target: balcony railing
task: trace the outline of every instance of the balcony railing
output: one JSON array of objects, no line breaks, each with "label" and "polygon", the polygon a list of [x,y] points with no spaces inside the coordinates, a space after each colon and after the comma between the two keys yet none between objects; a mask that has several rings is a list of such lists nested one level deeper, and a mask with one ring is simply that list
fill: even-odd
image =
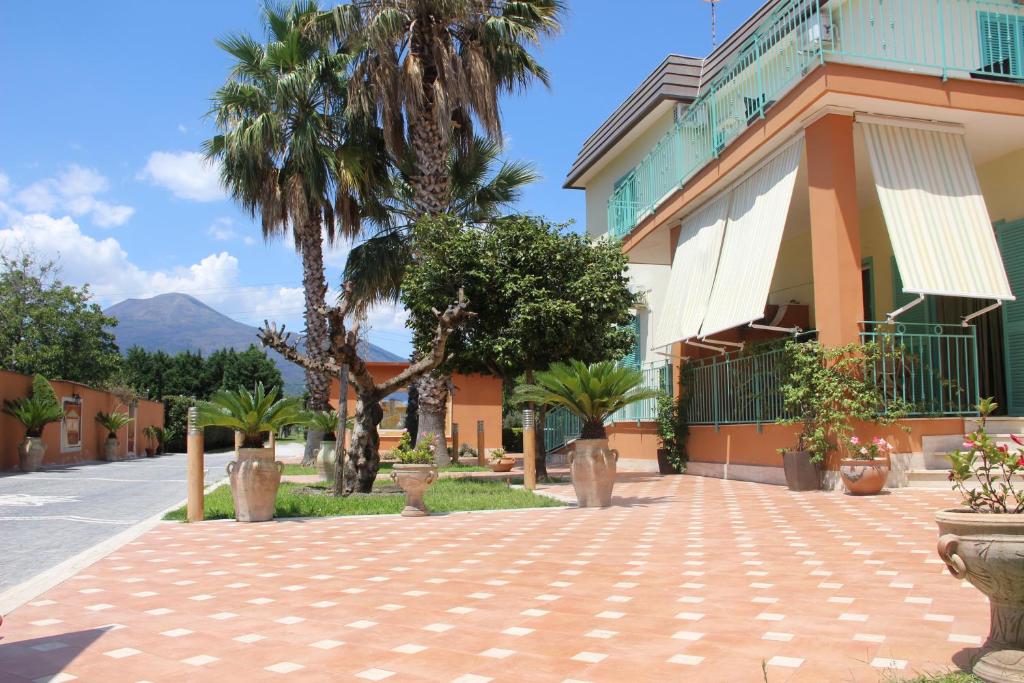
[{"label": "balcony railing", "polygon": [[773,11],[722,71],[701,88],[700,95],[630,173],[619,182],[608,202],[608,231],[613,239],[623,238],[668,195],[718,155],[731,142],[820,63],[833,61],[932,74],[945,78],[972,78],[1017,83],[1024,82],[1024,6],[1012,0],[788,0]]},{"label": "balcony railing", "polygon": [[[561,447],[580,436],[581,420],[563,408],[559,407],[547,411],[545,415],[545,445],[548,452]],[[657,399],[647,399],[630,405],[615,413],[607,420],[607,424],[626,422],[654,421],[657,417]],[[672,366],[667,362],[663,362],[640,369],[644,379],[643,387],[656,389],[667,394],[672,395]]]},{"label": "balcony railing", "polygon": [[863,323],[862,342],[878,343],[880,359],[873,370],[873,377],[884,398],[886,405],[898,400],[909,407],[909,417],[975,415],[980,389],[976,331],[973,326],[945,325],[918,323]]}]

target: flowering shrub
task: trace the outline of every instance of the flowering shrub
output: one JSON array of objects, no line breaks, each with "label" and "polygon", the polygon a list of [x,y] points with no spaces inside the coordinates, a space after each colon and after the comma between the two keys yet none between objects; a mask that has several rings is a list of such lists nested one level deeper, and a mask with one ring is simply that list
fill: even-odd
[{"label": "flowering shrub", "polygon": [[493,461],[497,462],[506,457],[506,451],[502,448],[497,448],[492,450],[489,457]]},{"label": "flowering shrub", "polygon": [[476,460],[478,456],[477,450],[467,443],[461,444],[458,454],[458,459],[463,459]]},{"label": "flowering shrub", "polygon": [[[986,418],[999,406],[990,398],[980,400],[978,407],[981,418],[979,428],[967,436],[963,444],[964,450],[949,454],[952,464],[949,476],[953,489],[962,494],[965,503],[974,513],[1024,513],[1024,491],[1021,487],[1021,479],[1024,475],[1024,451],[1018,450],[1012,453],[1008,446],[994,442],[985,430]],[[1018,445],[1024,446],[1024,438],[1012,434],[1011,439]]]},{"label": "flowering shrub", "polygon": [[397,446],[393,449],[392,454],[401,464],[434,464],[436,447],[434,434],[430,433],[422,435],[418,440],[417,446],[413,448],[411,436],[407,431],[401,438]]},{"label": "flowering shrub", "polygon": [[855,435],[846,440],[847,450],[851,459],[858,460],[870,460],[881,459],[891,454],[894,446],[884,439],[877,437],[873,438],[870,442],[866,441],[862,441]]}]

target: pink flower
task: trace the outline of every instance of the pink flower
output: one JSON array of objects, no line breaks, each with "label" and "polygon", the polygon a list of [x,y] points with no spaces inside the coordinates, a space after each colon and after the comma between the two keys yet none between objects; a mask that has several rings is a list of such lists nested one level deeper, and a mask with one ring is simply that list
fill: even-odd
[{"label": "pink flower", "polygon": [[1024,456],[1021,456],[1016,463],[1018,467],[1020,467],[1024,468]]},{"label": "pink flower", "polygon": [[860,442],[858,437],[854,436],[853,435],[850,439],[850,443],[854,445],[858,445]]},{"label": "pink flower", "polygon": [[1011,433],[1010,437],[1016,444],[1024,446],[1024,439],[1020,436]]},{"label": "pink flower", "polygon": [[868,450],[865,446],[860,449],[860,453],[864,455],[866,455],[868,454]]},{"label": "pink flower", "polygon": [[967,439],[962,444],[964,448],[972,448],[977,444],[971,439]]},{"label": "pink flower", "polygon": [[1008,453],[1009,451],[1008,447],[1004,444],[1000,444],[997,446],[997,450],[1002,453]]}]

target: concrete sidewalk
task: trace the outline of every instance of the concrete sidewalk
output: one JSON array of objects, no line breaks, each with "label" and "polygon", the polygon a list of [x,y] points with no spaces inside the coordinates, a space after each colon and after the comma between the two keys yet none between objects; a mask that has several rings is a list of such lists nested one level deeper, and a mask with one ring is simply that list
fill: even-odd
[{"label": "concrete sidewalk", "polygon": [[[968,663],[988,629],[988,605],[979,592],[949,576],[935,553],[933,511],[956,503],[951,492],[907,489],[865,499],[824,493],[793,493],[779,487],[685,476],[622,476],[609,509],[562,508],[450,514],[417,519],[385,516],[240,524],[232,522],[165,523],[7,618],[0,632],[0,679],[7,681],[265,681],[389,680],[400,681],[764,681],[815,681],[883,681]],[[571,496],[571,486],[555,486],[549,490]]]}]

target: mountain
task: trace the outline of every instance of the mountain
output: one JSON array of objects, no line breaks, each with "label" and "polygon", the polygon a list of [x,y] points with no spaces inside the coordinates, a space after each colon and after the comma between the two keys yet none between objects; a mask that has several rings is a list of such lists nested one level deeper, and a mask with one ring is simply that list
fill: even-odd
[{"label": "mountain", "polygon": [[[117,319],[119,323],[112,331],[122,352],[134,346],[139,346],[148,351],[161,350],[172,354],[184,351],[200,351],[205,355],[222,348],[245,349],[251,344],[259,345],[256,335],[257,328],[231,319],[191,296],[179,293],[168,293],[145,299],[128,299],[105,309],[106,314]],[[304,371],[269,349],[268,354],[279,368],[284,379],[286,391],[290,394],[302,393],[304,385]],[[369,361],[399,361],[405,359],[373,344],[369,344],[365,351]]]}]

